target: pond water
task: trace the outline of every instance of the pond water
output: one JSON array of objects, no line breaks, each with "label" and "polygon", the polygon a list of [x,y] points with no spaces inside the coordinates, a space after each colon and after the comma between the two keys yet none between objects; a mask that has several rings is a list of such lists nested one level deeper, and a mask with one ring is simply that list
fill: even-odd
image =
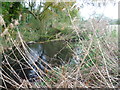
[{"label": "pond water", "polygon": [[55,42],[51,42],[43,43],[42,45],[45,53],[48,61],[52,66],[56,66],[61,65],[67,63],[72,56],[72,54],[71,50],[67,47],[67,43],[64,41],[53,41]]},{"label": "pond water", "polygon": [[26,48],[25,48],[22,46],[19,47],[21,48],[12,47],[12,49],[10,50],[5,51],[2,55],[2,62],[3,74],[15,80],[16,82],[21,83],[21,78],[23,79],[27,79],[32,82],[41,74],[38,72],[38,68],[42,70],[43,71],[45,71],[46,67],[47,69],[51,69],[45,64],[47,63],[52,67],[53,67],[57,66],[62,65],[68,62],[72,56],[72,54],[69,48],[67,48],[67,43],[63,41],[52,41],[54,42],[37,43],[27,43]]}]

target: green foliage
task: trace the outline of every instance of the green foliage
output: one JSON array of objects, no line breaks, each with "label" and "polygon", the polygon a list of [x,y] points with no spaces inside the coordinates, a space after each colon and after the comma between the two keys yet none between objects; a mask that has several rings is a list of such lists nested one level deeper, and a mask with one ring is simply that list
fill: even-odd
[{"label": "green foliage", "polygon": [[[64,36],[68,35],[72,32],[71,25],[71,21],[69,15],[71,15],[71,17],[72,19],[77,16],[78,11],[75,9],[70,10],[71,6],[75,3],[64,3],[62,2],[58,3],[50,2],[46,2],[42,3],[42,2],[36,7],[34,2],[29,3],[29,6],[27,7],[26,8],[23,1],[23,3],[17,2],[3,2],[2,5],[2,9],[4,17],[3,17],[7,25],[7,26],[12,22],[11,19],[18,19],[20,14],[22,14],[22,17],[20,22],[19,20],[20,25],[18,27],[19,30],[21,34],[22,34],[25,41],[36,41],[38,40],[43,41],[55,39],[60,37],[55,37],[59,34],[61,37]],[[15,29],[10,29],[9,32],[13,38],[14,39],[18,38],[17,37],[17,30]],[[68,12],[69,9],[70,14]]]},{"label": "green foliage", "polygon": [[[67,11],[69,11],[66,9],[69,9],[72,4],[73,6],[73,3],[58,3],[56,4],[52,2],[47,2],[45,3],[41,3],[44,5],[39,5],[39,7],[35,10],[30,11],[31,12],[27,14],[31,14],[29,16],[28,24],[27,22],[28,26],[29,24],[28,29],[30,29],[35,32],[36,32],[36,35],[39,34],[38,39],[43,38],[41,37],[45,37],[47,38],[48,36],[48,39],[53,39],[57,38],[55,36],[59,33],[61,33],[62,36],[62,34],[64,35],[68,35],[71,31],[72,30],[68,27],[71,26],[71,22]],[[77,10],[73,10],[71,11],[70,12],[70,13],[72,17],[73,18],[77,16]],[[38,10],[42,11],[38,13],[38,11],[36,13],[36,10]],[[25,23],[22,28],[27,26],[25,25]],[[30,35],[25,35],[28,36]],[[66,4],[68,5],[65,5]],[[41,8],[42,7],[44,8]]]},{"label": "green foliage", "polygon": [[21,14],[22,8],[22,4],[19,2],[2,2],[2,14],[4,15],[4,19],[7,24],[9,24],[10,23],[12,18],[14,19],[18,19],[19,17],[20,12]]},{"label": "green foliage", "polygon": [[120,20],[119,18],[116,22],[117,25],[120,25]]},{"label": "green foliage", "polygon": [[113,25],[119,25],[120,23],[120,19],[110,19],[110,24]]},{"label": "green foliage", "polygon": [[111,31],[111,35],[110,36],[114,38],[119,36],[118,35],[118,34],[116,30],[112,30],[114,31]]}]

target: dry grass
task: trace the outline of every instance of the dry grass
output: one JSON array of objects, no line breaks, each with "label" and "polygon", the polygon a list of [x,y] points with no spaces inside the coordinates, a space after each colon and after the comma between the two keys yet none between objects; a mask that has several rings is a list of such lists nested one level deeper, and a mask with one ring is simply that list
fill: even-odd
[{"label": "dry grass", "polygon": [[[71,20],[73,28],[73,32],[76,32],[76,36],[78,36],[79,38],[77,45],[75,48],[72,48],[71,43],[66,41],[67,42],[67,46],[70,48],[73,53],[73,57],[71,61],[62,66],[56,67],[51,67],[50,65],[48,66],[52,69],[45,73],[36,66],[34,62],[32,62],[37,68],[37,69],[41,74],[40,76],[29,63],[29,58],[28,58],[26,53],[29,53],[27,49],[28,46],[27,45],[23,39],[18,29],[18,35],[19,39],[15,40],[12,39],[9,33],[8,34],[8,43],[12,43],[12,45],[16,47],[17,50],[22,57],[28,65],[28,67],[32,69],[36,72],[38,76],[38,80],[31,83],[26,77],[26,80],[21,79],[19,76],[12,67],[9,62],[9,60],[7,57],[13,58],[8,55],[4,53],[4,46],[2,45],[0,45],[3,52],[2,53],[6,55],[5,61],[6,61],[8,66],[9,66],[8,70],[13,73],[15,77],[19,78],[19,79],[21,83],[20,84],[13,79],[12,78],[9,74],[10,73],[6,73],[9,75],[4,75],[1,71],[1,77],[0,77],[3,81],[3,83],[8,82],[12,87],[17,88],[36,88],[45,87],[54,88],[52,87],[59,88],[72,88],[76,87],[81,88],[89,88],[87,87],[96,88],[116,88],[118,84],[118,56],[117,58],[118,52],[118,45],[117,36],[115,37],[112,36],[112,34],[108,32],[106,32],[106,29],[101,27],[100,25],[104,23],[100,22],[96,22],[95,20],[91,20],[86,23],[89,23],[89,27],[88,29],[86,25],[83,31],[89,34],[87,34],[88,38],[88,40],[85,39],[83,40],[80,39],[80,34],[82,31],[77,25],[74,25],[74,21]],[[16,55],[15,54],[15,58],[12,59],[14,60],[12,61],[17,60],[21,66],[22,64]],[[19,44],[21,44],[23,48],[22,50],[19,46]],[[6,85],[3,87],[7,89],[7,86]],[[107,33],[111,34],[111,35],[108,36]],[[2,71],[3,71],[2,67],[0,67]],[[1,63],[4,64],[4,61]],[[69,15],[69,17],[71,17],[70,14]],[[92,33],[92,34],[90,33],[91,31]],[[22,70],[22,65],[21,68]],[[69,13],[69,9],[68,12]]]}]

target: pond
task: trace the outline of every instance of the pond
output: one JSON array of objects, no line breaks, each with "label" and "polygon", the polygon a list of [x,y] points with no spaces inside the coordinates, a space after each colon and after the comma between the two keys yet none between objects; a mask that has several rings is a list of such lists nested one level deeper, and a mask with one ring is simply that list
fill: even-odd
[{"label": "pond", "polygon": [[[39,75],[40,75],[39,69],[45,72],[46,69],[49,69],[50,71],[50,67],[48,66],[54,67],[66,64],[70,59],[72,57],[72,53],[70,49],[67,47],[67,43],[64,41],[52,41],[50,42],[46,42],[42,43],[36,42],[29,43],[15,47],[16,46],[12,47],[12,49],[4,51],[4,53],[2,53],[2,65],[3,71],[2,71],[4,75],[8,77],[11,78],[17,82],[20,83],[22,82],[21,79],[26,79],[30,81],[30,82],[34,82]],[[6,83],[10,85],[11,87],[10,83]]]}]

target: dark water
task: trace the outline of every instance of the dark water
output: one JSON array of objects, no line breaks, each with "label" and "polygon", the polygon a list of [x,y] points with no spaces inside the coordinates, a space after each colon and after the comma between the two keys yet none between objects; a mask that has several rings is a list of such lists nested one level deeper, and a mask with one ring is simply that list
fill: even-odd
[{"label": "dark water", "polygon": [[[4,71],[2,71],[6,76],[11,78],[16,81],[16,82],[21,83],[21,78],[23,79],[27,79],[31,82],[35,82],[33,81],[38,77],[38,73],[40,76],[40,73],[38,72],[38,68],[42,70],[44,73],[45,68],[50,69],[46,64],[46,63],[51,65],[53,67],[65,64],[66,63],[67,63],[72,56],[70,51],[71,50],[66,47],[67,46],[66,42],[62,41],[56,41],[52,42],[38,43],[27,43],[26,47],[28,48],[24,49],[21,45],[20,48],[24,54],[21,53],[16,47],[12,47],[12,49],[10,50],[4,51],[6,52],[2,54],[2,67]],[[20,77],[16,76],[19,75]],[[10,84],[9,85],[10,87]]]},{"label": "dark water", "polygon": [[38,59],[38,57],[42,58],[42,59],[53,66],[60,65],[67,63],[72,56],[71,50],[67,47],[67,43],[63,41],[50,41],[52,42],[38,43],[32,43],[28,44],[31,50],[29,50],[30,54],[34,57],[29,56],[29,59],[33,61],[39,60]]},{"label": "dark water", "polygon": [[71,57],[71,50],[67,47],[67,43],[64,41],[53,41],[55,42],[51,42],[43,43],[42,45],[46,56],[49,63],[53,66],[57,66],[67,63]]}]

